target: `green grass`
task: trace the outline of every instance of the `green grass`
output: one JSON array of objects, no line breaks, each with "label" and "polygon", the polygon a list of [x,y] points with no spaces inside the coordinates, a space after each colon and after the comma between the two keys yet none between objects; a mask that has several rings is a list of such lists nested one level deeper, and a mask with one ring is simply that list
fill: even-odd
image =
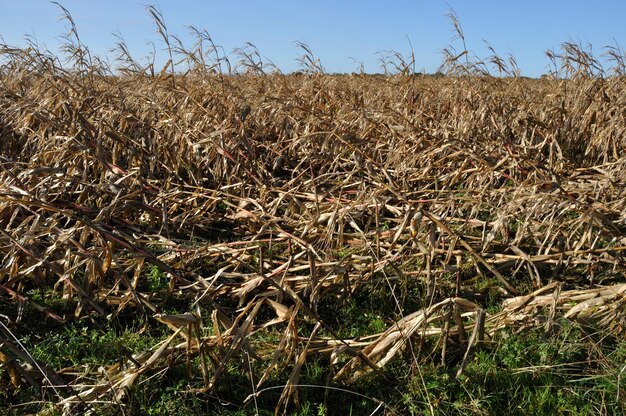
[{"label": "green grass", "polygon": [[[442,364],[436,338],[421,344],[415,342],[413,352],[398,356],[383,369],[384,377],[371,373],[352,383],[331,380],[339,367],[330,367],[327,357],[311,358],[303,367],[299,382],[299,406],[290,405],[288,414],[298,415],[371,414],[382,400],[399,414],[424,415],[509,414],[513,415],[544,414],[623,414],[626,408],[623,380],[619,397],[618,376],[626,361],[626,345],[620,336],[599,331],[593,322],[578,323],[561,319],[556,321],[552,334],[546,334],[543,326],[523,331],[505,330],[474,351],[463,374],[457,379],[456,372],[466,348],[450,341],[446,361]],[[256,401],[243,402],[252,392],[249,371],[241,357],[234,357],[214,390],[204,394],[190,393],[189,388],[200,387],[202,383],[196,370],[195,378],[187,379],[184,359],[180,356],[169,369],[140,379],[128,392],[124,405],[125,415],[235,415],[272,415],[292,366],[274,371]],[[166,327],[152,326],[140,333],[143,322],[140,314],[127,313],[117,318],[116,325],[101,318],[82,319],[63,324],[48,319],[45,325],[25,326],[42,317],[29,309],[24,317],[25,325],[14,330],[34,357],[54,368],[89,366],[113,364],[124,354],[141,352],[157,344],[170,333]],[[383,332],[398,316],[398,303],[390,297],[387,282],[364,286],[349,298],[327,294],[319,305],[319,312],[323,319],[345,338]],[[38,392],[26,388],[13,392],[3,388],[0,395],[0,415],[16,415],[36,412],[46,408]],[[419,298],[406,300],[401,306],[406,314],[419,307],[423,289],[420,282],[414,280],[394,287],[400,294],[403,290]],[[38,300],[59,314],[69,314],[75,305],[62,303],[52,292]],[[274,344],[281,333],[279,327],[277,332],[264,332],[251,339],[252,345]],[[117,404],[94,404],[91,409],[97,415],[119,414]],[[486,296],[490,311],[496,311],[499,298]],[[252,360],[256,375],[269,364]],[[153,279],[160,286],[160,275],[155,272]],[[32,402],[17,408],[11,405]],[[6,384],[6,376],[0,376],[0,380]],[[179,300],[183,309],[185,301]]]},{"label": "green grass", "polygon": [[148,287],[151,292],[162,291],[167,291],[169,283],[169,279],[165,273],[161,269],[155,265],[150,265],[149,270],[147,275],[149,284],[148,283]]},{"label": "green grass", "polygon": [[402,396],[410,414],[430,414],[430,409],[412,404],[430,402],[436,414],[446,415],[479,414],[512,414],[516,415],[541,414],[623,414],[625,403],[622,396],[618,401],[617,392],[617,375],[623,366],[626,350],[623,342],[601,348],[581,325],[562,320],[556,333],[547,337],[541,327],[518,334],[503,332],[500,337],[476,352],[461,377],[457,379],[452,368],[427,364],[421,367],[424,383],[417,376],[408,383],[409,391]]}]

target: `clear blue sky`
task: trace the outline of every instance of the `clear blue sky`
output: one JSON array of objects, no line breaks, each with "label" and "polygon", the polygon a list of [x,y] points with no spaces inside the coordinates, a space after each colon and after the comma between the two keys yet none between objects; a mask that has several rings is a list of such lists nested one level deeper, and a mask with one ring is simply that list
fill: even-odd
[{"label": "clear blue sky", "polygon": [[[459,17],[470,49],[483,58],[487,53],[482,40],[487,40],[500,54],[513,53],[524,75],[537,76],[546,72],[548,61],[543,52],[568,40],[593,44],[595,54],[600,54],[604,46],[618,43],[626,49],[626,0],[600,1],[557,0],[503,1],[438,0],[410,1],[288,1],[160,0],[158,4],[162,11],[170,34],[177,34],[191,46],[193,42],[186,26],[192,25],[208,31],[216,43],[229,52],[247,42],[253,42],[263,54],[285,72],[297,70],[296,58],[302,54],[295,46],[294,41],[303,41],[309,44],[328,72],[352,72],[363,62],[366,72],[381,72],[377,52],[393,49],[403,53],[409,53],[408,37],[412,43],[416,56],[418,70],[434,72],[442,61],[441,49],[451,43],[458,47],[452,40],[452,27],[446,14],[451,6]],[[82,0],[59,0],[73,15],[83,42],[99,55],[106,55],[115,42],[112,32],[120,32],[126,40],[133,55],[139,59],[148,56],[150,39],[161,49],[162,45],[145,5],[153,1],[119,0],[100,1]],[[55,5],[43,0],[0,0],[0,34],[8,45],[24,45],[26,35],[31,35],[53,52],[57,52],[65,23],[59,21],[60,11]],[[160,57],[165,58],[165,53],[159,50]]]}]

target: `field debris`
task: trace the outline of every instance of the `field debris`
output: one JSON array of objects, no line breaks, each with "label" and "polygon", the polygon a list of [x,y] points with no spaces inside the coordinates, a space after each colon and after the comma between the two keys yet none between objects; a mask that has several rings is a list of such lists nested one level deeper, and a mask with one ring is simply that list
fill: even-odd
[{"label": "field debris", "polygon": [[[286,371],[287,381],[278,407],[297,399],[299,373],[308,359],[323,357],[334,370],[334,380],[348,382],[370,372],[379,372],[392,360],[416,361],[427,339],[435,340],[441,362],[460,351],[459,376],[470,353],[503,329],[544,325],[548,333],[558,317],[593,320],[609,331],[623,332],[626,261],[626,127],[624,73],[607,74],[563,56],[561,75],[532,80],[516,76],[496,77],[450,64],[448,76],[386,75],[328,75],[313,57],[308,71],[299,76],[268,72],[264,65],[248,63],[243,73],[227,73],[218,54],[211,63],[193,60],[206,57],[188,50],[188,62],[174,75],[172,60],[160,73],[129,60],[115,75],[104,63],[91,60],[79,42],[65,67],[41,50],[0,47],[0,304],[5,324],[0,334],[0,361],[13,389],[25,384],[41,389],[47,399],[73,411],[99,400],[123,401],[127,388],[176,364],[185,363],[191,392],[210,392],[233,362],[249,370],[255,391],[262,390],[273,371]],[[25,310],[60,325],[82,319],[124,325],[130,314],[141,319],[145,327],[161,328],[168,335],[144,351],[136,351],[113,363],[95,363],[87,368],[52,368],[35,360],[10,335],[22,328]],[[383,287],[397,312],[382,331],[348,336],[339,331],[331,309],[370,287]],[[61,298],[70,313],[51,310],[46,300]],[[502,308],[494,312],[485,305],[487,294],[498,298]],[[172,312],[172,301],[187,308]]]}]

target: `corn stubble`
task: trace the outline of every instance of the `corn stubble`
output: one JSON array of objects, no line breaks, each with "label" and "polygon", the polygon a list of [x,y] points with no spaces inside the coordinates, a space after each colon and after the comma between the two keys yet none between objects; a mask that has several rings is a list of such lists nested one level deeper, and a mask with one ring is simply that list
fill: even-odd
[{"label": "corn stubble", "polygon": [[[206,33],[194,29],[198,42],[190,51],[167,32],[158,10],[152,10],[172,57],[162,71],[134,62],[120,37],[118,74],[90,55],[74,31],[67,34],[66,65],[43,50],[2,47],[0,101],[0,287],[13,306],[5,311],[11,324],[18,325],[23,308],[33,308],[49,319],[66,320],[26,296],[31,289],[47,290],[76,305],[74,316],[110,320],[131,309],[149,325],[168,325],[172,336],[119,364],[61,374],[32,358],[3,327],[0,357],[13,385],[33,385],[48,392],[45,399],[63,405],[68,412],[97,400],[123,401],[126,388],[175,363],[186,363],[194,391],[211,392],[230,363],[254,359],[262,372],[250,374],[253,400],[275,369],[290,374],[277,408],[296,400],[300,370],[307,359],[326,357],[337,380],[353,380],[370,371],[379,372],[391,359],[421,360],[422,339],[437,339],[442,363],[452,344],[466,353],[457,370],[460,375],[474,346],[505,327],[550,326],[556,317],[594,316],[607,331],[624,331],[623,301],[626,240],[626,97],[622,51],[610,49],[614,73],[608,74],[579,46],[565,43],[562,53],[548,54],[555,66],[554,76],[536,80],[517,77],[516,69],[495,55],[487,63],[465,60],[468,54],[448,51],[444,77],[407,75],[411,63],[400,61],[396,75],[327,75],[306,44],[302,74],[289,76],[270,71],[252,44],[239,51],[240,62],[231,64]],[[332,323],[321,318],[324,301],[341,302],[371,284],[383,282],[397,303],[398,317],[382,333],[342,338]],[[483,297],[471,297],[477,281],[492,282],[504,300],[500,312],[484,313]],[[397,295],[402,282],[410,281],[423,288],[420,310],[408,309]],[[169,279],[164,297],[146,290],[149,270],[156,270]],[[190,299],[193,305],[188,312],[171,316],[162,312],[170,298]],[[506,77],[491,77],[486,71],[490,61]],[[261,336],[268,331],[280,334],[273,342]]]}]

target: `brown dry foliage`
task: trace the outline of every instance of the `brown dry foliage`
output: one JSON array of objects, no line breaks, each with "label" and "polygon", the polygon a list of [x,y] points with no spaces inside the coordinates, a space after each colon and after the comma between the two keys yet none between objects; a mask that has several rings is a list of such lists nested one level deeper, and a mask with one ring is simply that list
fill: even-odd
[{"label": "brown dry foliage", "polygon": [[[62,319],[25,296],[30,289],[53,289],[59,296],[76,301],[75,317],[93,314],[113,318],[128,308],[144,314],[151,325],[167,324],[174,332],[169,339],[133,359],[134,364],[110,366],[99,373],[64,378],[72,388],[59,388],[61,403],[88,401],[109,393],[122,397],[125,387],[164,363],[169,352],[176,351],[183,360],[200,355],[205,392],[217,383],[228,361],[244,355],[267,363],[266,372],[256,375],[260,389],[273,368],[291,368],[291,377],[280,402],[293,396],[300,366],[311,355],[326,355],[337,368],[337,377],[353,377],[381,366],[421,337],[441,337],[443,349],[450,337],[470,346],[506,325],[530,324],[543,309],[550,319],[558,310],[570,317],[600,307],[603,325],[622,331],[622,285],[613,291],[594,287],[624,278],[626,239],[626,96],[622,76],[605,77],[573,68],[567,79],[496,78],[470,73],[441,77],[411,76],[325,75],[314,69],[298,76],[264,73],[253,52],[246,52],[247,74],[222,74],[220,60],[208,69],[197,62],[184,76],[128,64],[124,74],[114,76],[79,52],[70,71],[42,52],[4,47],[0,83],[0,288],[17,308],[6,311],[19,324],[18,308],[35,308],[51,319]],[[375,281],[399,282],[408,279],[423,282],[426,294],[421,311],[399,310],[400,318],[383,333],[360,339],[342,339],[317,313],[324,297],[345,298]],[[465,290],[470,280],[496,278],[503,296],[527,295],[507,301],[501,313],[487,316],[482,325],[473,325],[480,305]],[[156,268],[169,277],[169,296],[192,299],[197,308],[179,316],[161,315],[163,302],[145,289],[148,268]],[[24,369],[31,359],[3,334],[2,353],[24,364],[10,373],[38,386],[60,377],[50,368],[37,375]],[[277,345],[254,344],[254,334],[272,327],[283,334]]]}]

